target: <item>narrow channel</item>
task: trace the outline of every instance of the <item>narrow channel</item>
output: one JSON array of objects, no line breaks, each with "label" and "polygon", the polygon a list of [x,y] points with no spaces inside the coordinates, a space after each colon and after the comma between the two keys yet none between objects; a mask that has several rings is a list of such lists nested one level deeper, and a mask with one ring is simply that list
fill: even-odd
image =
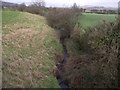
[{"label": "narrow channel", "polygon": [[[57,65],[57,69],[58,68],[60,72],[64,72],[64,65],[66,64],[68,56],[67,49],[65,43],[65,39],[67,38],[60,38],[60,41],[62,45],[63,49],[63,55],[64,57],[62,62],[60,62],[60,65]],[[65,83],[62,81],[62,77],[61,76],[57,78],[59,84],[62,89],[63,90],[65,89],[63,88],[69,88],[69,85]]]}]

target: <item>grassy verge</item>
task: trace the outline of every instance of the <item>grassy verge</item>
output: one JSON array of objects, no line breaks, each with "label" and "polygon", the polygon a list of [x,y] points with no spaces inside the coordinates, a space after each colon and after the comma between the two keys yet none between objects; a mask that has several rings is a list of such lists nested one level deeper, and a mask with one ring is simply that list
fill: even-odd
[{"label": "grassy verge", "polygon": [[80,15],[80,21],[79,21],[82,27],[85,29],[89,27],[92,27],[99,24],[99,23],[103,22],[103,20],[107,21],[111,21],[111,22],[116,20],[114,19],[118,16],[114,14],[93,14],[87,13],[83,13],[81,17]]},{"label": "grassy verge", "polygon": [[62,47],[59,42],[56,35],[56,32],[46,24],[46,21],[44,17],[28,13],[24,12],[14,11],[4,11],[2,12],[3,24],[3,37],[2,35],[3,41],[3,84],[3,88],[59,88],[57,81],[50,72],[53,67],[54,67],[55,63],[54,64],[55,54],[56,52],[60,52],[62,51]]}]

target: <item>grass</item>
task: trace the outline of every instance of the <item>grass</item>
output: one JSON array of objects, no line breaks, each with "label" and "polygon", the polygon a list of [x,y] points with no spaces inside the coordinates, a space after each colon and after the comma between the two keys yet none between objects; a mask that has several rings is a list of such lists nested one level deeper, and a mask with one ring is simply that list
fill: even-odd
[{"label": "grass", "polygon": [[27,12],[11,11],[7,10],[9,11],[4,11],[2,12],[3,24],[2,29],[3,27],[3,44],[2,42],[3,48],[3,88],[59,88],[59,86],[56,79],[50,72],[55,65],[55,61],[54,63],[55,57],[55,53],[58,52],[62,52],[62,47],[57,38],[56,33],[55,31],[46,24],[46,21],[44,17],[28,13]]},{"label": "grass", "polygon": [[118,16],[114,14],[93,14],[87,13],[83,13],[82,16],[81,15],[79,21],[81,25],[84,29],[87,29],[88,27],[92,27],[98,24],[103,22],[103,20],[107,21],[111,21],[111,22],[116,20],[114,19]]},{"label": "grass", "polygon": [[16,23],[21,12],[17,11],[12,12],[10,11],[4,11],[2,14],[3,23],[14,23],[12,24]]}]

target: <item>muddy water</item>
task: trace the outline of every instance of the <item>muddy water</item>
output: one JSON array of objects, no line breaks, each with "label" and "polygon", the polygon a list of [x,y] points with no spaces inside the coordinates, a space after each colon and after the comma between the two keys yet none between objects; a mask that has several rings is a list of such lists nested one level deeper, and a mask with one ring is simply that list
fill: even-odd
[{"label": "muddy water", "polygon": [[[64,52],[63,53],[64,58],[62,62],[61,62],[59,66],[56,67],[61,71],[59,72],[64,72],[64,65],[66,64],[68,56],[67,51],[66,45],[64,44],[65,40],[65,38],[61,38],[63,39],[60,39],[60,41],[63,47]],[[57,78],[59,84],[62,89],[64,90],[64,88],[69,88],[68,84],[67,84],[63,82],[62,81],[62,77],[58,77],[60,78]]]}]

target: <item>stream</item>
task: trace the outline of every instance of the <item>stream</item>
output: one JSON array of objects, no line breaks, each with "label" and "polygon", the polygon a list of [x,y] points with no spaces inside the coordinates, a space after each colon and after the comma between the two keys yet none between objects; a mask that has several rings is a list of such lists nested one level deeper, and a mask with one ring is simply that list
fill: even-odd
[{"label": "stream", "polygon": [[[63,54],[64,57],[62,62],[59,63],[61,64],[56,67],[58,68],[60,72],[64,72],[64,65],[66,64],[68,56],[66,45],[64,44],[65,40],[65,38],[60,38],[60,41],[62,45],[64,51]],[[69,88],[69,85],[63,82],[62,81],[62,77],[58,77],[60,78],[57,78],[58,83],[62,89],[63,90]]]}]

